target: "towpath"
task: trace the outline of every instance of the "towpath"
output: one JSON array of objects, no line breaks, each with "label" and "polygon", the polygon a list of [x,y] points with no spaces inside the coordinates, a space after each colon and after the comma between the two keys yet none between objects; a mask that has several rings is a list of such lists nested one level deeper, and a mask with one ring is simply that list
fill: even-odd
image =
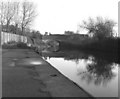
[{"label": "towpath", "polygon": [[[50,64],[44,60],[43,60],[41,56],[34,52],[33,50],[29,49],[3,49],[2,52],[2,97],[92,97],[90,95],[81,88],[79,87],[74,83],[63,75]],[[86,98],[88,99],[90,98]]]}]

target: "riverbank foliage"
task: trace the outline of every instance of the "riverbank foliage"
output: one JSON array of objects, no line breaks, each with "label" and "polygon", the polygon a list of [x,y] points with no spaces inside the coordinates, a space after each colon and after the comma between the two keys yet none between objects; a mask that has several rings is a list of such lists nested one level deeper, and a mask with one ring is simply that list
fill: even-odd
[{"label": "riverbank foliage", "polygon": [[107,38],[105,39],[99,40],[91,39],[87,39],[82,41],[82,44],[80,39],[79,41],[80,41],[80,43],[78,42],[79,43],[74,43],[76,41],[71,42],[73,43],[69,42],[65,41],[60,41],[60,48],[63,49],[80,49],[92,51],[104,52],[111,53],[117,53],[118,51],[118,45],[120,42],[120,38]]},{"label": "riverbank foliage", "polygon": [[69,34],[69,39],[64,40],[60,41],[60,45],[61,49],[81,49],[85,50],[98,52],[113,53],[117,53],[118,51],[118,45],[120,41],[120,38],[116,37],[115,36],[116,33],[115,33],[114,29],[113,29],[116,24],[117,23],[110,19],[105,19],[101,17],[96,17],[96,19],[90,18],[89,17],[88,21],[83,21],[83,22],[79,27],[88,31],[88,34],[86,35],[80,34],[76,34],[74,33],[70,34],[71,32]]},{"label": "riverbank foliage", "polygon": [[28,49],[30,47],[26,46],[28,45],[22,42],[18,42],[12,41],[7,43],[6,43],[2,45],[2,49]]}]

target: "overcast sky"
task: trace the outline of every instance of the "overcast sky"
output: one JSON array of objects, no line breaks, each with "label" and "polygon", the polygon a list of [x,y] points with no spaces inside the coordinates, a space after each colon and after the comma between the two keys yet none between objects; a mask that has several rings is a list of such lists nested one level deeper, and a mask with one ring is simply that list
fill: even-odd
[{"label": "overcast sky", "polygon": [[[120,0],[27,0],[33,2],[34,2],[36,6],[36,8],[38,15],[35,20],[32,27],[35,29],[39,30],[43,35],[46,30],[46,32],[50,32],[53,34],[59,34],[57,33],[63,34],[66,29],[66,31],[68,30],[76,32],[78,28],[78,26],[76,26],[82,22],[82,20],[87,20],[89,16],[90,17],[94,18],[97,16],[102,16],[103,18],[107,18],[112,19],[117,22],[118,20],[118,1]],[[81,33],[86,32],[81,30],[80,30]]]}]

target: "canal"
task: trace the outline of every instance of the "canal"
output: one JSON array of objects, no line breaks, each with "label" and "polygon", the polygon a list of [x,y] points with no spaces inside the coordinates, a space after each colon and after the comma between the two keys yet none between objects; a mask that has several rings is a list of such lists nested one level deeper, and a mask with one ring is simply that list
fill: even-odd
[{"label": "canal", "polygon": [[87,53],[82,51],[78,51],[74,50],[70,51],[69,50],[53,52],[48,50],[43,50],[41,53],[42,57],[53,66],[58,70],[64,75],[70,79],[74,82],[79,86],[86,90],[89,93],[95,97],[118,97],[118,70],[120,66],[120,64],[115,60],[114,55],[112,56],[108,54],[102,54],[98,55],[98,53],[96,54]]}]

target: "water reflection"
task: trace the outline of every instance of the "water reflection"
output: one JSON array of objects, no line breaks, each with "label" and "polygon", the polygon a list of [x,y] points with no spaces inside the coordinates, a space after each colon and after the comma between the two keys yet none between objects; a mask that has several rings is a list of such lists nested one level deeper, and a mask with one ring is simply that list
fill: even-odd
[{"label": "water reflection", "polygon": [[88,84],[92,82],[93,84],[93,81],[95,85],[99,85],[104,84],[102,85],[107,85],[108,82],[110,82],[110,80],[115,78],[116,76],[116,74],[112,71],[115,67],[116,66],[115,63],[111,62],[107,60],[105,60],[92,56],[91,55],[87,53],[88,54],[78,51],[61,51],[57,52],[43,51],[42,55],[46,61],[48,57],[50,59],[52,57],[61,57],[65,59],[63,60],[69,60],[75,62],[77,64],[79,64],[80,60],[83,59],[84,59],[84,60],[87,64],[85,68],[86,68],[85,71],[79,72],[78,71],[78,75],[82,75],[80,76],[82,80],[85,80]]},{"label": "water reflection", "polygon": [[97,58],[93,58],[92,62],[88,64],[87,65],[86,67],[87,71],[83,73],[79,72],[78,75],[81,75],[81,79],[84,80],[89,84],[89,83],[93,83],[98,86],[99,85],[107,85],[108,82],[111,82],[109,81],[116,77],[116,72],[115,74],[112,70],[116,67],[114,66],[117,66],[112,63],[110,63],[106,61],[101,59],[102,60],[97,60]]},{"label": "water reflection", "polygon": [[[52,64],[52,65],[60,71],[66,76],[75,82],[79,85],[81,86],[87,91],[94,96],[100,97],[98,96],[111,97],[111,96],[113,97],[119,95],[117,94],[118,82],[118,62],[113,60],[117,58],[115,57],[111,57],[104,54],[100,53],[102,55],[95,55],[90,53],[79,51],[69,51],[67,50],[55,52],[51,52],[47,50],[45,50],[40,53],[42,53],[42,57]],[[111,90],[111,92],[108,91]],[[102,56],[104,57],[99,57]]]}]

